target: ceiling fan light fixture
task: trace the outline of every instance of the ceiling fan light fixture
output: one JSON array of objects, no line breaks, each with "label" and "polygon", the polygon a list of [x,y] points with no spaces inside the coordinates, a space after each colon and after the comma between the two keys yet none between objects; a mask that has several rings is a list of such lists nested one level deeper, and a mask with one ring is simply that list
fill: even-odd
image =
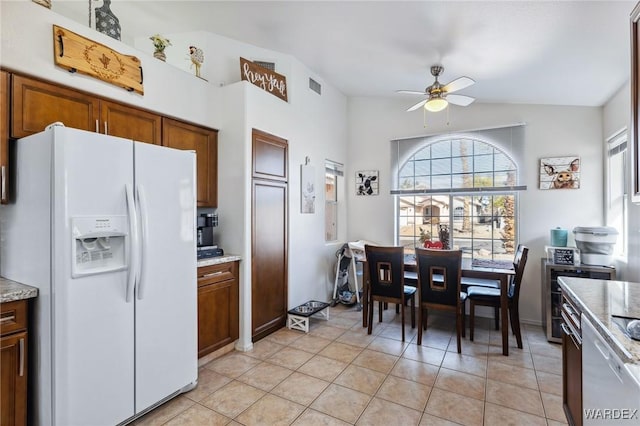
[{"label": "ceiling fan light fixture", "polygon": [[434,112],[438,112],[444,110],[448,105],[448,103],[446,99],[438,97],[434,98],[432,98],[427,101],[424,105],[424,107],[427,111]]}]

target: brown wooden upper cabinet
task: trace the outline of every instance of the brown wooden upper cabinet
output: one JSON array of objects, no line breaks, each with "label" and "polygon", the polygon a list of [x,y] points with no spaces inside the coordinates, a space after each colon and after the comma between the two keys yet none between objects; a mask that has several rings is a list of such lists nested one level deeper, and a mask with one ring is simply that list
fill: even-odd
[{"label": "brown wooden upper cabinet", "polygon": [[48,125],[57,121],[62,122],[65,126],[161,145],[162,116],[139,109],[101,99],[75,90],[17,75],[13,75],[12,88],[12,137],[18,138],[42,131]]},{"label": "brown wooden upper cabinet", "polygon": [[9,190],[8,186],[9,168],[8,154],[9,142],[9,123],[8,119],[9,91],[9,74],[4,71],[0,71],[0,203],[8,203],[8,194]]},{"label": "brown wooden upper cabinet", "polygon": [[12,83],[11,134],[12,138],[19,138],[43,131],[47,125],[57,121],[62,122],[65,126],[90,131],[96,131],[99,112],[100,101],[96,98],[81,92],[21,76],[13,74]]},{"label": "brown wooden upper cabinet", "polygon": [[162,117],[158,115],[142,110],[117,103],[102,100],[100,108],[101,114],[101,122],[103,127],[99,132],[106,134],[149,143],[160,145],[162,141]]},{"label": "brown wooden upper cabinet", "polygon": [[196,152],[197,160],[197,207],[217,207],[217,130],[194,125],[171,119],[163,118],[162,123],[162,145],[170,147],[185,150],[192,150]]}]

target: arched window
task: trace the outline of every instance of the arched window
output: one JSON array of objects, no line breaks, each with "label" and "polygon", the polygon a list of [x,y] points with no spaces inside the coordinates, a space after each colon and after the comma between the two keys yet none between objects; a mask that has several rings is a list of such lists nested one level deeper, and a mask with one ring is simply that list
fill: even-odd
[{"label": "arched window", "polygon": [[441,242],[446,248],[463,249],[463,256],[481,259],[512,259],[517,245],[517,190],[525,188],[517,186],[519,172],[516,162],[502,147],[477,137],[466,135],[422,139],[422,143],[412,143],[413,151],[405,153],[405,160],[397,164],[396,189],[392,191],[396,199],[396,233],[397,243],[408,248],[427,246],[431,243]]}]

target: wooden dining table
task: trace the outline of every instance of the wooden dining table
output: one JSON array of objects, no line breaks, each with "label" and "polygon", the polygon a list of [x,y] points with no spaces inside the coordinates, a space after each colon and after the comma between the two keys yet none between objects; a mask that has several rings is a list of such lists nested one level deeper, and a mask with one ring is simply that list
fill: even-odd
[{"label": "wooden dining table", "polygon": [[[515,270],[505,268],[504,262],[498,262],[494,265],[489,262],[484,262],[483,266],[474,265],[471,258],[463,258],[461,274],[463,278],[474,278],[496,280],[500,282],[501,316],[502,345],[503,355],[508,356],[509,352],[508,335],[509,330],[508,309],[508,287],[510,279],[515,274]],[[356,260],[362,263],[363,267],[363,295],[362,299],[363,309],[363,327],[367,327],[368,313],[369,288],[368,281],[368,269],[366,266],[366,259],[362,258]],[[417,272],[417,267],[415,256],[411,254],[405,254],[404,269],[408,272]],[[467,284],[462,283],[463,288],[474,284]]]}]

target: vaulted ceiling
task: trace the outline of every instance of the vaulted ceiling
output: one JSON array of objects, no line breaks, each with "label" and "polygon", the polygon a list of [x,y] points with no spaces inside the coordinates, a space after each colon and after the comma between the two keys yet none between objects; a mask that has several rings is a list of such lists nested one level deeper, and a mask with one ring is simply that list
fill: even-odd
[{"label": "vaulted ceiling", "polygon": [[[395,93],[397,89],[423,90],[434,81],[428,70],[432,64],[442,64],[445,69],[440,81],[445,83],[461,76],[470,76],[477,83],[459,93],[477,97],[477,102],[601,106],[629,79],[629,16],[636,1],[408,1],[165,1],[113,1],[110,7],[120,20],[124,41],[157,33],[167,34],[204,30],[261,47],[292,55],[347,96],[388,97],[406,100],[408,106],[417,101],[415,97]],[[54,11],[86,20],[88,7],[86,2],[54,0]]]}]

